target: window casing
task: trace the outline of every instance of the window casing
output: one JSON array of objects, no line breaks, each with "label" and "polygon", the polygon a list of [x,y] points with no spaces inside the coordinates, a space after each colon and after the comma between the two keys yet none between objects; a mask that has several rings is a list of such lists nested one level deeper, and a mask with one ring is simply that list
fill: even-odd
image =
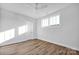
[{"label": "window casing", "polygon": [[60,24],[60,15],[55,15],[57,16],[52,16],[45,19],[42,19],[41,22],[41,26],[43,27],[47,27],[51,25],[56,25]]}]

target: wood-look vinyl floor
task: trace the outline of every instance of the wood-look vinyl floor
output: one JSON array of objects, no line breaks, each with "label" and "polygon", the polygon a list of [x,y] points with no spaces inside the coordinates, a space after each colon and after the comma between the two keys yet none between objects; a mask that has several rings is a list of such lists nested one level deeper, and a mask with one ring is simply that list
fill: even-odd
[{"label": "wood-look vinyl floor", "polygon": [[21,42],[8,45],[4,46],[1,46],[0,49],[0,55],[79,55],[79,51],[78,51],[68,48],[61,46],[51,43],[37,39],[31,39],[33,40],[29,40]]}]

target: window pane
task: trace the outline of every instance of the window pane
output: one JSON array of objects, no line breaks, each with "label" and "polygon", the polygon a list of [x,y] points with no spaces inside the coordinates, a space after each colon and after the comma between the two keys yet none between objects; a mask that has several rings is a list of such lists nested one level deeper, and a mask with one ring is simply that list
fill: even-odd
[{"label": "window pane", "polygon": [[27,32],[28,32],[28,25],[26,25],[28,24],[24,25],[20,27],[19,26],[18,32],[19,30],[19,35],[23,34]]},{"label": "window pane", "polygon": [[60,24],[60,16],[58,14],[56,17],[56,24]]},{"label": "window pane", "polygon": [[28,25],[26,24],[25,32],[28,32]]},{"label": "window pane", "polygon": [[4,32],[0,32],[0,43],[4,42],[5,41],[4,38]]},{"label": "window pane", "polygon": [[19,35],[24,34],[26,32],[25,28],[26,30],[26,26],[25,25],[20,27],[19,28]]},{"label": "window pane", "polygon": [[50,19],[49,22],[50,20],[49,25],[55,25],[56,23],[56,17],[54,16],[55,17],[50,17]]},{"label": "window pane", "polygon": [[14,38],[15,36],[15,29],[12,29],[8,32],[10,32],[10,39]]},{"label": "window pane", "polygon": [[48,19],[43,19],[41,22],[42,27],[44,27],[48,26]]},{"label": "window pane", "polygon": [[11,39],[15,37],[15,30],[14,29],[10,29],[12,30],[5,31],[4,36],[5,34],[5,40],[7,40]]},{"label": "window pane", "polygon": [[57,16],[51,17],[50,18],[50,23],[49,21],[50,24],[48,25],[55,25],[60,24],[60,16],[58,14]]}]

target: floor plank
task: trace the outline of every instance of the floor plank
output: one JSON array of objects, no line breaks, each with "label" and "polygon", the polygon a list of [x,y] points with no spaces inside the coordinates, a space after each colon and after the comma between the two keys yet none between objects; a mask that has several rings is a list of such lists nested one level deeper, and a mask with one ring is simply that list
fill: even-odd
[{"label": "floor plank", "polygon": [[8,45],[4,46],[1,46],[0,49],[0,55],[79,55],[79,51],[78,51],[68,48],[58,45],[48,42],[42,40],[36,39],[31,39],[33,40],[29,40],[21,42]]}]

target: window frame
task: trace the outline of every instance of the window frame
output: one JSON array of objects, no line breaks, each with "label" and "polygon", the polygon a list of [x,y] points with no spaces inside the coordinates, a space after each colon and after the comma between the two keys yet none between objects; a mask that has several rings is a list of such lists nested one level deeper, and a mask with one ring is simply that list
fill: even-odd
[{"label": "window frame", "polygon": [[[18,28],[18,35],[21,35],[28,32],[29,30],[28,24],[24,25],[23,25],[19,27]],[[22,32],[20,31],[25,30]],[[24,28],[24,29],[23,30],[23,28]]]},{"label": "window frame", "polygon": [[[47,18],[41,19],[41,26],[42,28],[50,26],[59,25],[60,23],[60,15],[54,15],[56,16],[51,16]],[[49,26],[43,26],[44,24],[43,25],[44,21],[45,20],[48,19],[48,24],[47,25]],[[51,18],[52,18],[52,19],[51,20]],[[51,23],[51,21],[52,21],[52,22]]]}]

